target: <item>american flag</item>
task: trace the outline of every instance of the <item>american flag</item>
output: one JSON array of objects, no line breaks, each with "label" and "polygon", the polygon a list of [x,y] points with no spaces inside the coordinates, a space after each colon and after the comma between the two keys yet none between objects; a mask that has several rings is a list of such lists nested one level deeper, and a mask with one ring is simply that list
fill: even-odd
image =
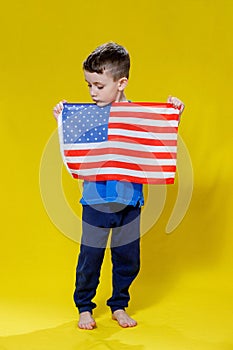
[{"label": "american flag", "polygon": [[174,183],[176,168],[177,144],[177,137],[179,118],[179,110],[168,103],[119,102],[102,107],[92,103],[65,103],[62,114],[58,117],[58,124],[60,147],[64,163],[73,177],[91,181],[118,180],[146,184],[170,184]]}]

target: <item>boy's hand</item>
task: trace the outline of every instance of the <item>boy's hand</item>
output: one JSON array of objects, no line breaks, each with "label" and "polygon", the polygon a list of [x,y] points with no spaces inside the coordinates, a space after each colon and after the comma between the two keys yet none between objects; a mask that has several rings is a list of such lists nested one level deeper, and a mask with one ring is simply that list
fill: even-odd
[{"label": "boy's hand", "polygon": [[172,104],[175,108],[179,108],[180,110],[180,115],[181,115],[185,107],[184,103],[182,101],[175,97],[172,97],[170,94],[167,100],[167,102]]},{"label": "boy's hand", "polygon": [[64,103],[68,102],[65,100],[63,100],[57,104],[53,109],[53,114],[56,120],[57,120],[60,113],[62,112],[63,108],[63,103]]}]

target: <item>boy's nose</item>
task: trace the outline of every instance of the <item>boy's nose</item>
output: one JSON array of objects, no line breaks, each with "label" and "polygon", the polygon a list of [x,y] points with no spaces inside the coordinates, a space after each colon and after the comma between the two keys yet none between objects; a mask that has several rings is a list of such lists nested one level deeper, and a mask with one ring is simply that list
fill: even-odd
[{"label": "boy's nose", "polygon": [[97,95],[95,87],[92,87],[90,92],[91,96],[91,97],[95,97]]}]

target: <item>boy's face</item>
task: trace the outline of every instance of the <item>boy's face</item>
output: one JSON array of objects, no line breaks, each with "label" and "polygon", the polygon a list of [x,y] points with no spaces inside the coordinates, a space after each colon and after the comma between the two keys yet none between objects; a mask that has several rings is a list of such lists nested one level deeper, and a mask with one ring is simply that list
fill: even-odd
[{"label": "boy's face", "polygon": [[114,82],[112,75],[109,71],[105,71],[101,74],[93,72],[93,73],[84,70],[85,79],[88,84],[90,94],[92,99],[98,106],[102,107],[107,105],[113,102],[121,102],[124,88],[127,84],[127,78],[122,78]]}]

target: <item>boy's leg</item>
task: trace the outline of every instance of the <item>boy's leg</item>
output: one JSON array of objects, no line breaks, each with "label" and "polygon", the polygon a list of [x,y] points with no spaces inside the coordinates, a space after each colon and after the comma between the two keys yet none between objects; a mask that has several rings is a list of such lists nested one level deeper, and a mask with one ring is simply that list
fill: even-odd
[{"label": "boy's leg", "polygon": [[92,309],[96,308],[96,304],[92,302],[93,297],[94,298],[99,281],[101,266],[103,261],[105,249],[103,248],[98,248],[90,247],[85,245],[81,245],[80,250],[76,272],[76,286],[74,294],[74,301],[80,313],[88,311],[92,314]]},{"label": "boy's leg", "polygon": [[109,233],[109,228],[97,227],[94,224],[98,225],[99,218],[96,218],[96,210],[88,206],[83,206],[83,212],[82,243],[80,249],[79,257],[76,272],[76,286],[74,294],[74,301],[80,313],[88,312],[92,315],[92,309],[96,307],[96,304],[91,301],[94,298],[99,281],[101,266],[103,261],[105,249]]},{"label": "boy's leg", "polygon": [[124,310],[128,305],[129,299],[130,301],[129,289],[132,283],[138,274],[140,267],[140,207],[126,207],[122,212],[118,214],[120,219],[120,226],[113,229],[112,236],[111,246],[113,270],[113,290],[112,297],[107,302],[107,304],[111,309],[115,316],[117,310]]},{"label": "boy's leg", "polygon": [[128,244],[123,246],[111,248],[112,255],[113,273],[113,281],[112,279],[113,286],[113,290],[112,297],[107,301],[107,305],[111,308],[112,312],[113,312],[119,309],[125,309],[128,305],[129,299],[130,301],[129,289],[132,283],[138,274],[140,267],[140,240],[138,239]]}]

